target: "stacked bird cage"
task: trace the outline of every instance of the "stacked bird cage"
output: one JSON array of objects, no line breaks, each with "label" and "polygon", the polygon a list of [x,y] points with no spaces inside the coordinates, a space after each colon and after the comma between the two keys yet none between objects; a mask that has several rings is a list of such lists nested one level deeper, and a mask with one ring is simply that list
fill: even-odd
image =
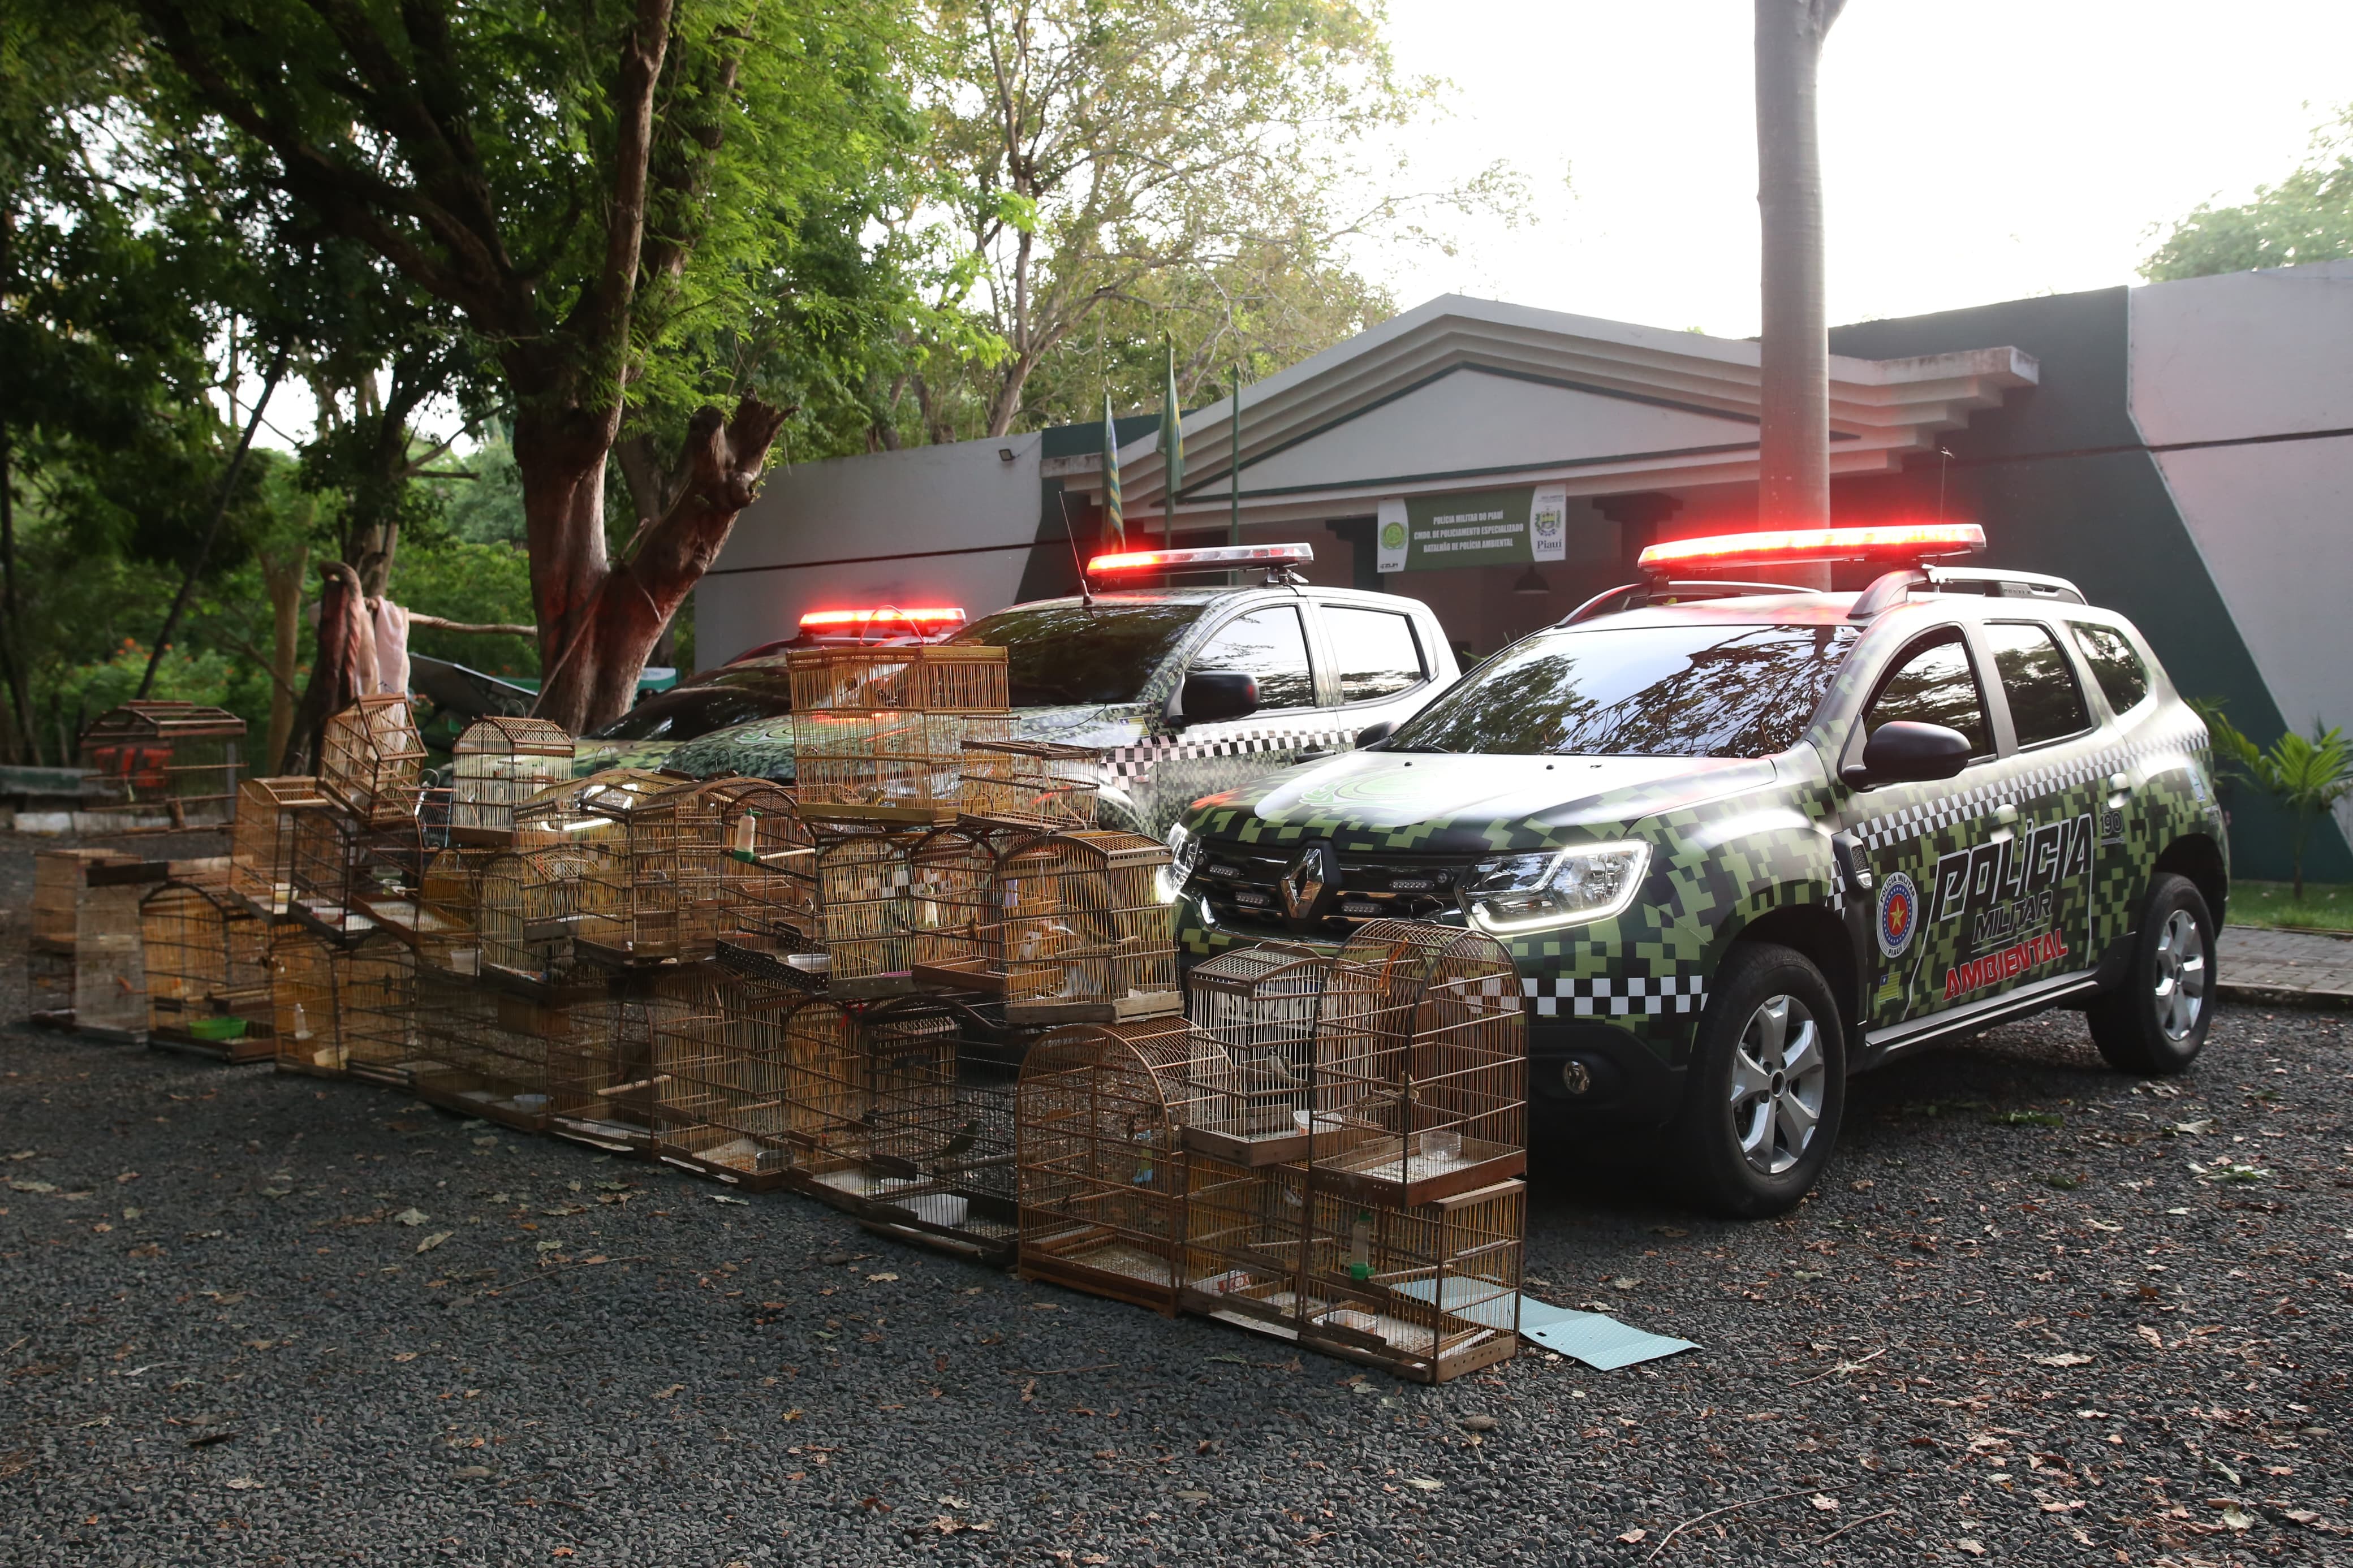
[{"label": "stacked bird cage", "polygon": [[1507,950],[1491,937],[1430,923],[1383,920],[1361,925],[1335,957],[1319,1002],[1312,1163],[1319,1187],[1375,1205],[1406,1207],[1485,1187],[1525,1171],[1525,1026],[1520,983]]},{"label": "stacked bird cage", "polygon": [[1310,1191],[1308,1173],[1301,1165],[1240,1165],[1189,1150],[1182,1309],[1284,1337],[1296,1335],[1308,1234]]},{"label": "stacked bird cage", "polygon": [[933,823],[953,817],[961,796],[966,742],[1003,740],[1010,736],[1005,650],[963,644],[803,649],[788,654],[797,794],[802,802],[836,813],[903,824]]},{"label": "stacked bird cage", "polygon": [[427,863],[415,902],[418,916],[410,930],[421,965],[458,975],[477,976],[481,973],[480,908],[483,871],[497,851],[453,846],[436,852]]},{"label": "stacked bird cage", "polygon": [[333,941],[353,943],[387,928],[409,931],[416,918],[415,891],[421,879],[425,855],[420,826],[415,816],[396,816],[379,824],[331,800],[313,805],[297,805],[293,811],[289,914]]},{"label": "stacked bird cage", "polygon": [[657,1150],[663,1161],[754,1192],[786,1184],[799,1165],[784,1019],[808,998],[803,990],[723,972],[702,999],[707,1005],[669,1011],[653,1021],[660,1039],[656,1052],[670,1079],[655,1106]]},{"label": "stacked bird cage", "polygon": [[543,1131],[549,1119],[546,1069],[550,1041],[566,1037],[570,1026],[569,1014],[484,986],[465,974],[421,964],[417,972],[417,1027],[418,1058],[412,1069],[411,1089],[426,1101],[527,1131]]},{"label": "stacked bird cage", "polygon": [[139,901],[148,883],[151,865],[112,850],[74,849],[37,852],[28,948],[29,1021],[43,1026],[77,1029],[111,1037],[135,1038],[148,1028],[148,998],[143,969]]},{"label": "stacked bird cage", "polygon": [[297,775],[244,780],[240,786],[231,844],[230,891],[259,917],[275,920],[292,917],[295,894],[293,872],[297,827],[304,813],[333,811],[314,776]]},{"label": "stacked bird cage", "polygon": [[721,960],[745,973],[842,1000],[870,1000],[905,993],[913,986],[909,958],[907,860],[912,839],[886,825],[827,816],[828,807],[801,807],[783,790],[763,780],[733,779],[704,786],[702,794],[725,849],[719,858],[714,918]]},{"label": "stacked bird cage", "polygon": [[569,1009],[574,1026],[564,1039],[549,1041],[546,1072],[550,1131],[609,1151],[650,1157],[657,1150],[661,1102],[673,1082],[664,1059],[681,1017],[712,1010],[716,975],[705,965],[616,978],[600,999],[583,1001]]},{"label": "stacked bird cage", "polygon": [[486,716],[467,727],[454,745],[448,832],[451,844],[503,847],[513,838],[515,808],[550,786],[564,784],[572,774],[575,740],[560,726],[543,719]]},{"label": "stacked bird cage", "polygon": [[369,826],[391,826],[416,817],[427,752],[406,696],[385,694],[362,697],[328,719],[322,736],[320,784],[324,793]]},{"label": "stacked bird cage", "polygon": [[616,970],[676,963],[711,956],[721,856],[716,809],[692,780],[639,770],[609,770],[544,791],[513,810],[517,846],[559,845],[587,852],[574,897],[573,939],[579,954]]},{"label": "stacked bird cage", "polygon": [[961,805],[965,816],[1039,830],[1087,829],[1096,826],[1098,799],[1103,780],[1104,753],[1098,749],[1046,742],[976,740],[965,742]]},{"label": "stacked bird cage", "polygon": [[1187,1284],[1186,1206],[1192,1177],[1180,1133],[1193,1115],[1203,1038],[1178,1015],[1145,1020],[1058,1028],[1031,1047],[1020,1071],[1016,1107],[1019,1222],[1018,1269],[1024,1278],[1045,1279],[1173,1314]]},{"label": "stacked bird cage", "polygon": [[919,984],[942,990],[1001,995],[1006,988],[1004,937],[1008,886],[1003,874],[1007,857],[1036,836],[1032,830],[968,815],[953,826],[934,829],[913,844],[908,856],[907,917],[910,972]]},{"label": "stacked bird cage", "polygon": [[419,1057],[416,1014],[417,970],[414,950],[394,936],[379,931],[348,946],[336,946],[331,954],[336,1043],[342,1071],[348,1076],[406,1087]]},{"label": "stacked bird cage", "polygon": [[1208,1057],[1198,1116],[1184,1130],[1187,1146],[1246,1168],[1302,1161],[1309,1156],[1319,1009],[1330,961],[1304,946],[1264,943],[1229,951],[1196,965],[1187,976],[1188,1017],[1219,1048]]},{"label": "stacked bird cage", "polygon": [[165,882],[139,902],[152,1043],[236,1062],[266,1059],[274,1055],[269,924],[229,894],[225,876],[203,879]]},{"label": "stacked bird cage", "polygon": [[478,971],[482,977],[544,1000],[560,1002],[594,977],[586,973],[575,943],[581,889],[603,856],[595,845],[558,844],[492,854],[483,864],[477,886]]},{"label": "stacked bird cage", "polygon": [[1489,1366],[1516,1353],[1525,1223],[1525,1183],[1514,1178],[1403,1207],[1371,1203],[1316,1185],[1299,1300],[1288,1316],[1301,1344],[1378,1365],[1414,1381],[1439,1383]]},{"label": "stacked bird cage", "polygon": [[154,832],[228,827],[236,812],[240,768],[239,748],[248,730],[244,721],[223,710],[183,701],[140,700],[109,711],[92,722],[80,738],[81,766],[94,774],[106,797],[91,813],[108,819],[107,832]]},{"label": "stacked bird cage", "polygon": [[978,1016],[959,1008],[953,1016],[936,1004],[912,1000],[872,1008],[860,1021],[868,1060],[877,1133],[868,1170],[876,1178],[859,1216],[871,1229],[993,1264],[1011,1262],[1019,1237],[1016,1099],[1020,1068],[1034,1031],[985,1029]]},{"label": "stacked bird cage", "polygon": [[1176,981],[1173,923],[1156,882],[1171,858],[1165,845],[1138,834],[1094,829],[1046,835],[1016,848],[1001,865],[1006,903],[1003,942],[1007,1018],[1020,1023],[1116,1022],[1176,1012],[1183,1005]]},{"label": "stacked bird cage", "polygon": [[274,1047],[277,1070],[330,1077],[343,1077],[344,1058],[336,1025],[334,945],[300,926],[280,925],[271,930],[269,955]]}]

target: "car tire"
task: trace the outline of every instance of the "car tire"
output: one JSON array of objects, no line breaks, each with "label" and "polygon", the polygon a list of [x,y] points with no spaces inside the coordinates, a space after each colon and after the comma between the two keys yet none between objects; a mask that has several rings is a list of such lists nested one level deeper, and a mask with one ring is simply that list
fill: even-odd
[{"label": "car tire", "polygon": [[2086,1011],[2092,1038],[2104,1058],[2118,1070],[2142,1076],[2170,1076],[2186,1070],[2204,1047],[2215,994],[2215,934],[2211,911],[2194,883],[2178,874],[2157,874],[2142,910],[2132,962],[2125,978]]},{"label": "car tire", "polygon": [[1674,1131],[1681,1171],[1698,1204],[1734,1218],[1763,1218],[1792,1210],[1814,1184],[1831,1154],[1842,1117],[1847,1081],[1843,1030],[1831,989],[1817,967],[1800,952],[1780,945],[1759,942],[1736,944],[1715,976],[1687,1079],[1684,1104]]}]

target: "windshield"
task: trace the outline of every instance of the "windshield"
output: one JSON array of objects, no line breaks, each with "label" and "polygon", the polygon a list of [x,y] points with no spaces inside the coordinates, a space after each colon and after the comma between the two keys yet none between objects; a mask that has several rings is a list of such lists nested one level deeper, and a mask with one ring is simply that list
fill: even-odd
[{"label": "windshield", "polygon": [[1502,652],[1402,726],[1383,749],[1501,753],[1757,758],[1794,747],[1857,633],[1854,627],[1707,625],[1557,630],[1537,634]]},{"label": "windshield", "polygon": [[1139,700],[1145,684],[1202,613],[1202,604],[1124,604],[1100,601],[1094,605],[1055,604],[1013,607],[974,623],[948,640],[954,643],[1002,647],[1008,650],[1009,697],[1013,708],[1124,704]]},{"label": "windshield", "polygon": [[591,732],[587,738],[602,740],[683,742],[693,740],[720,728],[790,712],[789,698],[779,672],[763,672],[768,679],[754,683],[683,687],[649,697],[618,719]]}]

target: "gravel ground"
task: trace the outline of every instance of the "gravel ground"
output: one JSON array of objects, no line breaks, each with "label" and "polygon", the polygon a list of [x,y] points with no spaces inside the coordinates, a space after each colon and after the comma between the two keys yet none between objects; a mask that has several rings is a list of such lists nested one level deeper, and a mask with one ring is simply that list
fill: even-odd
[{"label": "gravel ground", "polygon": [[[2348,1056],[2339,1018],[2227,1009],[2200,1070],[2176,1084],[2137,1084],[2104,1070],[2073,1016],[2041,1020],[1856,1081],[1846,1145],[1818,1197],[1788,1220],[1741,1227],[1698,1218],[1593,1163],[1539,1167],[1528,1254],[1535,1293],[1699,1342],[1698,1352],[1609,1375],[1534,1351],[1490,1374],[1422,1389],[1225,1328],[1150,1315],[875,1239],[825,1208],[779,1194],[737,1201],[692,1178],[444,1116],[396,1093],[13,1029],[0,1033],[1,1560],[13,1563],[542,1562],[647,1564],[960,1563],[1724,1563],[2353,1561],[2348,1457]],[[22,911],[29,856],[0,854],[0,900]],[[22,961],[10,959],[0,1001],[22,1016]]]}]

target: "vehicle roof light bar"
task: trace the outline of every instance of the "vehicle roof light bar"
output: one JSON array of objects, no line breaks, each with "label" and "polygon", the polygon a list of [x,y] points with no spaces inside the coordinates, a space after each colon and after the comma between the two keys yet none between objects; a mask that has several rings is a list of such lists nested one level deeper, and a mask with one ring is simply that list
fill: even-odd
[{"label": "vehicle roof light bar", "polygon": [[1100,554],[1089,560],[1085,572],[1092,576],[1142,571],[1178,571],[1254,566],[1285,567],[1314,561],[1312,545],[1302,543],[1243,545],[1138,551]]},{"label": "vehicle roof light bar", "polygon": [[904,623],[912,625],[934,625],[963,622],[968,617],[962,607],[923,607],[909,609],[885,606],[872,609],[810,611],[800,616],[798,625],[805,629],[852,626],[862,627],[877,623]]},{"label": "vehicle roof light bar", "polygon": [[1671,566],[1704,568],[1873,559],[1915,561],[1980,552],[1986,547],[1983,528],[1973,522],[1846,526],[1796,530],[1773,530],[1664,542],[1644,548],[1637,561],[1641,568],[1657,572]]}]

